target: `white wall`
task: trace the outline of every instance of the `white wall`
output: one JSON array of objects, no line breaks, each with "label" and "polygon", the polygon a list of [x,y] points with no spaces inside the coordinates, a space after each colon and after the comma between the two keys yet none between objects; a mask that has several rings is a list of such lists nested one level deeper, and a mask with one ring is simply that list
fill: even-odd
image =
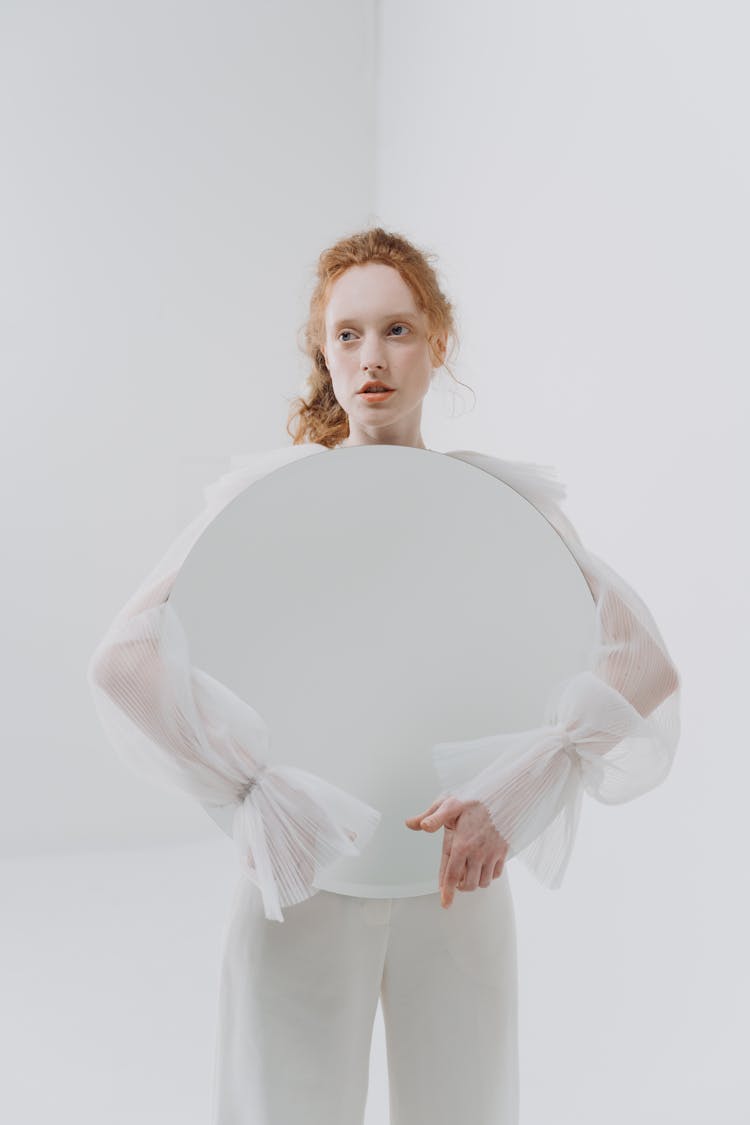
[{"label": "white wall", "polygon": [[384,0],[378,90],[378,218],[436,252],[462,319],[463,345],[459,376],[478,396],[462,388],[464,414],[453,421],[439,408],[430,415],[429,436],[441,448],[475,448],[555,465],[568,487],[567,511],[585,541],[641,593],[658,621],[683,676],[683,732],[673,772],[663,786],[626,807],[584,806],[575,856],[559,893],[544,892],[519,867],[513,870],[519,929],[523,1125],[742,1122],[750,1120],[750,1089],[743,1061],[750,982],[744,950],[750,937],[745,826],[749,772],[745,749],[749,562],[747,513],[750,260],[747,45],[750,22],[746,5],[644,0],[627,4],[526,2],[451,4]]},{"label": "white wall", "polygon": [[[52,966],[62,938],[92,949],[80,874],[113,849],[183,842],[188,850],[149,852],[146,867],[162,872],[178,917],[190,917],[192,882],[171,877],[195,842],[207,884],[225,887],[227,851],[200,808],[131,777],[104,742],[83,680],[86,661],[110,619],[199,503],[201,487],[233,452],[284,443],[287,405],[306,373],[296,342],[318,252],[341,234],[378,221],[437,253],[447,289],[457,304],[463,343],[458,365],[465,415],[451,419],[448,379],[425,411],[424,440],[433,448],[475,448],[555,465],[570,488],[567,510],[586,542],[630,581],[651,606],[683,675],[683,735],[673,773],[662,787],[627,807],[586,806],[565,888],[551,895],[514,868],[521,976],[522,1123],[733,1125],[747,1119],[750,1100],[741,1053],[750,988],[741,952],[750,935],[744,862],[747,569],[748,218],[746,8],[727,2],[428,4],[421,1],[169,5],[5,4],[0,12],[0,110],[3,126],[2,391],[5,780],[0,797],[3,901],[27,915],[34,942],[24,940],[23,913],[6,932],[8,973],[27,950],[2,1044],[12,1078],[5,1096],[19,1124],[47,1119],[31,1083],[31,1059],[62,1058],[83,1083],[93,1031],[74,1022],[61,1039],[49,1014],[72,1004],[60,964],[58,995],[34,965]],[[104,1039],[128,1020],[136,1051],[144,1010],[117,1000],[132,984],[104,970],[112,998],[91,1016]],[[188,1068],[176,1122],[205,1121],[206,1070]],[[129,865],[121,886],[129,912],[154,920],[152,890]],[[72,1082],[60,1106],[64,1120],[100,1121],[103,1102],[77,1096]],[[207,905],[205,938],[190,971],[217,945],[223,921]],[[111,1056],[111,1081],[135,1082],[136,1059]],[[167,1036],[175,1008],[155,998],[149,1017]],[[384,1094],[381,1055],[371,1081],[373,1115]],[[52,880],[72,891],[46,912]],[[144,1122],[135,1105],[109,1121]],[[115,913],[111,937],[131,956]],[[193,1039],[190,1060],[211,1061]]]},{"label": "white wall", "polygon": [[[200,486],[223,471],[231,453],[286,443],[287,401],[297,393],[307,370],[296,340],[320,247],[365,220],[374,172],[372,14],[367,1],[306,4],[150,3],[9,5],[2,13],[5,183],[2,210],[5,230],[2,435],[4,536],[4,632],[16,641],[4,662],[6,732],[13,746],[13,783],[0,796],[0,846],[6,855],[212,836],[216,828],[193,802],[146,787],[106,749],[85,681],[86,662],[116,612],[201,503]],[[34,795],[33,803],[18,802],[18,790]]]}]

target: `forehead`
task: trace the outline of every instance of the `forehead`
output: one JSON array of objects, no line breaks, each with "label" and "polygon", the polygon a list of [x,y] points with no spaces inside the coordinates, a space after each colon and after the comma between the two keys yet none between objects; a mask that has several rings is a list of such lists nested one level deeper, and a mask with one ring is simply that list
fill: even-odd
[{"label": "forehead", "polygon": [[361,266],[350,267],[331,286],[326,307],[325,321],[328,328],[341,319],[377,320],[396,314],[407,314],[415,318],[420,315],[412,291],[396,269],[383,263],[372,262]]}]

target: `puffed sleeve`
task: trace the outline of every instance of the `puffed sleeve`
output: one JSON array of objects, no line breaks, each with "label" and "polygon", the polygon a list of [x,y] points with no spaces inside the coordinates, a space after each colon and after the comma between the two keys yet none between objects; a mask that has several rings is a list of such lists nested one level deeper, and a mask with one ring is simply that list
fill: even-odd
[{"label": "puffed sleeve", "polygon": [[575,558],[591,590],[595,604],[596,638],[587,668],[565,680],[548,701],[543,723],[537,728],[433,745],[431,755],[445,795],[482,802],[499,834],[508,844],[508,858],[517,855],[542,884],[553,890],[560,886],[572,852],[584,792],[605,804],[619,804],[635,798],[662,783],[671,767],[680,733],[679,703],[680,677],[652,615],[638,594],[604,561],[586,549],[560,506],[566,490],[547,466],[507,461],[465,450],[453,454],[501,478],[533,504],[554,525]]},{"label": "puffed sleeve", "polygon": [[163,788],[178,789],[211,806],[235,805],[232,830],[242,871],[261,889],[266,917],[283,923],[281,908],[304,900],[318,892],[311,884],[316,862],[321,869],[343,855],[358,855],[371,838],[382,816],[379,811],[316,775],[297,767],[267,764],[269,730],[261,715],[217,680],[191,664],[186,633],[169,596],[178,571],[194,543],[226,503],[256,479],[277,466],[325,448],[311,443],[233,459],[234,468],[205,490],[205,509],[188,525],[117,615],[89,660],[87,679],[98,715],[109,741],[131,769]]}]

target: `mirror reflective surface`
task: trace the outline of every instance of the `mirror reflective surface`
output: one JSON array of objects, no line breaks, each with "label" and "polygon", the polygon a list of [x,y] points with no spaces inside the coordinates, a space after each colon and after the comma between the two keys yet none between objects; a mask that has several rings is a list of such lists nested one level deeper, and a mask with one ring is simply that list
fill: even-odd
[{"label": "mirror reflective surface", "polygon": [[[556,530],[523,496],[488,472],[444,453],[401,446],[369,445],[323,451],[273,470],[232,500],[205,531],[184,562],[170,598],[186,630],[193,664],[220,680],[261,714],[270,729],[269,764],[291,765],[317,773],[380,810],[383,820],[361,856],[341,858],[313,881],[318,888],[363,897],[400,897],[437,892],[443,835],[408,830],[403,820],[425,810],[441,792],[429,750],[434,744],[538,726],[547,720],[546,703],[561,681],[583,669],[594,638],[594,601],[581,571]],[[234,806],[205,809],[230,836]]]}]

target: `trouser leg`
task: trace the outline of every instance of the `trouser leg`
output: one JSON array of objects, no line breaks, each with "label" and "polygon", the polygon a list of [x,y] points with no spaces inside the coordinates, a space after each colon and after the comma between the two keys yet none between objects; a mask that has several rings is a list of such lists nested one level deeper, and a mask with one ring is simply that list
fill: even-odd
[{"label": "trouser leg", "polygon": [[477,1125],[517,1125],[519,1110],[516,929],[510,886],[506,871],[488,887],[456,894],[449,909],[442,908],[439,893],[393,901],[381,996],[385,1026],[390,1090],[391,1125],[452,1125],[464,1121]]},{"label": "trouser leg", "polygon": [[220,983],[218,1026],[215,1052],[212,1109],[213,1125],[361,1125],[365,1114],[372,1030],[378,1001],[388,928],[369,924],[360,899],[321,891],[303,902],[284,909],[284,923],[266,920],[259,889],[243,877],[236,891],[231,918],[225,934]]}]

